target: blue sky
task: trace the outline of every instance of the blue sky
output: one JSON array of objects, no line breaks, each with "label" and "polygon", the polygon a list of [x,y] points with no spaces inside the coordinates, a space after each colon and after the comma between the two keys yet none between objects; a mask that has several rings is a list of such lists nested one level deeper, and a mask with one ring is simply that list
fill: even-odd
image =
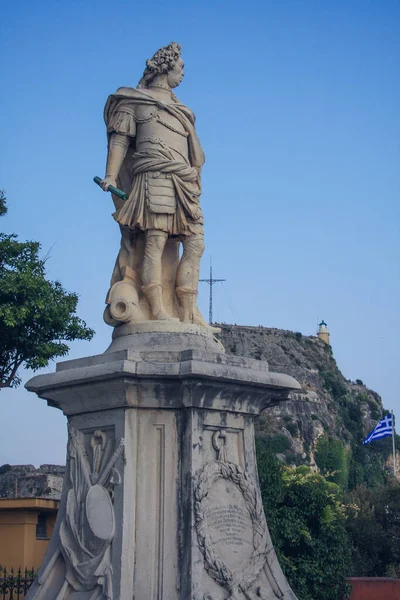
[{"label": "blue sky", "polygon": [[[201,275],[206,278],[211,254],[215,276],[228,280],[214,287],[215,321],[283,328],[314,335],[319,318],[328,321],[335,357],[346,378],[359,378],[382,395],[385,407],[400,412],[399,337],[399,227],[400,219],[399,118],[400,6],[398,1],[341,0],[221,1],[164,2],[44,1],[15,1],[2,8],[0,47],[3,92],[1,100],[0,187],[7,191],[9,214],[0,221],[1,230],[41,242],[44,253],[50,252],[47,275],[80,295],[79,314],[97,331],[93,342],[73,344],[70,358],[100,353],[108,346],[112,330],[102,322],[104,299],[118,247],[119,229],[111,217],[112,199],[92,183],[92,176],[104,174],[106,143],[102,112],[106,97],[121,85],[135,86],[142,73],[145,59],[171,40],[182,43],[186,75],[177,95],[197,114],[197,129],[206,154],[202,202],[206,223],[206,246]],[[64,463],[66,430],[64,416],[21,388],[1,392],[0,463]],[[208,311],[208,286],[204,283],[198,300],[204,313]]]}]

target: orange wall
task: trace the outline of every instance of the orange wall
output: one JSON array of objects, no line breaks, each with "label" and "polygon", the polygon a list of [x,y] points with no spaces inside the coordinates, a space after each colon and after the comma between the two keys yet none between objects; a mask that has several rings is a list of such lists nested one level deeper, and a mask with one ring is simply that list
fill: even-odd
[{"label": "orange wall", "polygon": [[350,600],[400,600],[400,579],[380,578],[348,578],[348,581],[352,587],[352,590]]},{"label": "orange wall", "polygon": [[50,539],[54,526],[59,502],[55,501],[30,499],[24,500],[4,500],[0,499],[0,565],[7,568],[33,568],[37,570],[40,566],[47,548],[49,540],[36,539],[36,526],[39,513],[44,512],[48,513],[47,535]]}]

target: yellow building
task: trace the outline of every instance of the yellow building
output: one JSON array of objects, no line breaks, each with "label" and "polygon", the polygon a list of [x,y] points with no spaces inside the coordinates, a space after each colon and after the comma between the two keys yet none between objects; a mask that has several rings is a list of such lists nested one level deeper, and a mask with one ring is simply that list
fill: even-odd
[{"label": "yellow building", "polygon": [[64,471],[64,467],[43,465],[37,470],[31,465],[14,466],[4,465],[0,469],[0,565],[9,569],[27,568],[37,570],[40,566],[53,530],[58,510]]},{"label": "yellow building", "polygon": [[37,570],[41,565],[54,525],[60,501],[30,498],[27,499],[0,499],[0,564],[8,570],[12,567],[24,569],[25,568]]}]

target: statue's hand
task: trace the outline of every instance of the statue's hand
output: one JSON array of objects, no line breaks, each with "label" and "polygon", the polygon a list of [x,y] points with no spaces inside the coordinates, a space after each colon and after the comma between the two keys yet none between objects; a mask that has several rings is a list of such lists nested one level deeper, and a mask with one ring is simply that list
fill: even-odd
[{"label": "statue's hand", "polygon": [[109,176],[107,176],[101,181],[100,185],[101,187],[104,191],[108,191],[109,186],[117,187],[117,185],[116,181],[113,177]]}]

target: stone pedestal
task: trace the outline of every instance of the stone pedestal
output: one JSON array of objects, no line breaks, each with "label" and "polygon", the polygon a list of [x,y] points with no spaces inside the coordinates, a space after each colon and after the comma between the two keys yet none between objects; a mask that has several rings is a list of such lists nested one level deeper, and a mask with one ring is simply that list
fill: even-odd
[{"label": "stone pedestal", "polygon": [[255,456],[253,422],[262,409],[285,400],[290,390],[300,387],[290,376],[269,372],[266,362],[225,355],[216,341],[204,328],[178,325],[175,332],[122,330],[105,354],[58,364],[56,374],[35,376],[26,386],[67,415],[69,432],[66,475],[57,523],[43,564],[27,598],[49,600],[218,600],[295,599],[277,561],[267,528],[260,497]]}]

